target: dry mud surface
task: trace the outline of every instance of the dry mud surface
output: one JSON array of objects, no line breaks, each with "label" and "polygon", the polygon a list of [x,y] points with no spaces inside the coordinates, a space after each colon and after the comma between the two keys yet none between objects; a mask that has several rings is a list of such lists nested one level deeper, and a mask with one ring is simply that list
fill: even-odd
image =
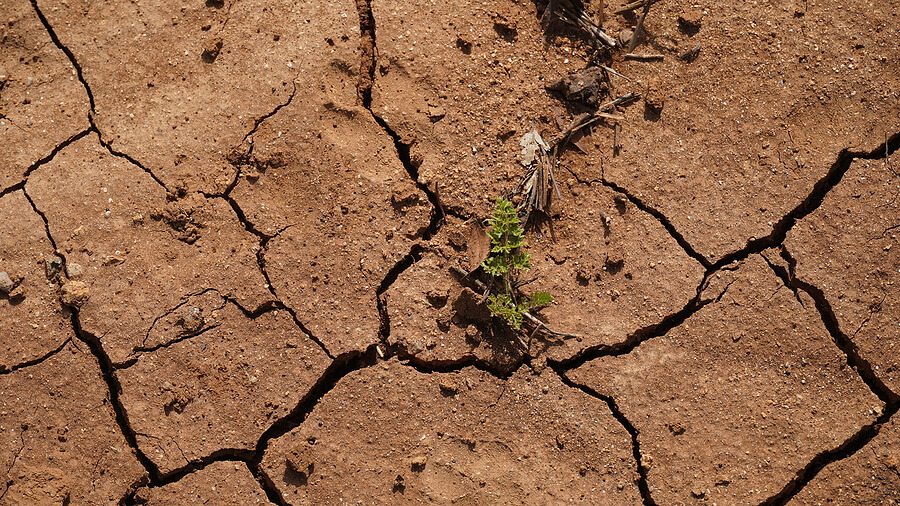
[{"label": "dry mud surface", "polygon": [[[353,503],[830,504],[898,504],[900,497],[900,218],[900,134],[900,3],[883,0],[694,3],[660,0],[647,9],[636,53],[662,58],[628,59],[622,47],[597,52],[584,32],[557,19],[542,27],[545,1],[505,0],[429,2],[201,0],[174,2],[6,0],[0,3],[0,475],[0,504],[316,504]],[[532,262],[528,290],[552,292],[556,300],[538,314],[550,328],[576,337],[517,335],[491,315],[459,271],[474,271],[489,252],[485,223],[497,195],[507,195],[525,176],[520,139],[534,127],[549,140],[588,106],[547,86],[598,62],[612,68],[603,99],[635,93],[560,153],[550,212],[525,236]],[[585,12],[617,38],[635,29],[644,8],[615,14],[625,3],[591,1]]]}]

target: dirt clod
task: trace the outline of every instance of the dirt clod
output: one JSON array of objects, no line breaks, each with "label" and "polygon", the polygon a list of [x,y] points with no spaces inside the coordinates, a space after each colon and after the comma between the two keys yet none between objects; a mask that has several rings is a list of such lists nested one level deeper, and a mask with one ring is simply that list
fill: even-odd
[{"label": "dirt clod", "polygon": [[442,395],[446,397],[450,397],[455,395],[459,393],[459,385],[454,379],[445,377],[440,380],[439,384],[439,388]]},{"label": "dirt clod", "polygon": [[686,7],[678,16],[679,28],[689,35],[694,35],[700,30],[703,17],[703,12],[699,9],[692,7]]},{"label": "dirt clod", "polygon": [[82,307],[90,298],[91,294],[88,286],[85,282],[79,281],[68,281],[61,286],[59,291],[61,303],[71,307],[78,308]]},{"label": "dirt clod", "polygon": [[200,58],[206,63],[213,63],[219,55],[224,43],[221,38],[214,38],[209,40],[204,44],[204,48]]},{"label": "dirt clod", "polygon": [[45,272],[48,279],[52,281],[56,279],[62,269],[63,265],[63,259],[58,256],[53,256],[45,261]]}]

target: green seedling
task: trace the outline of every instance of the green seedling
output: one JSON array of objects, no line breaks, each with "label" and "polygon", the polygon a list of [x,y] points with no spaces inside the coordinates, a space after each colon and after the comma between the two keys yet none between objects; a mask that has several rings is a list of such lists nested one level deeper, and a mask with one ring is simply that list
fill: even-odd
[{"label": "green seedling", "polygon": [[531,268],[529,253],[520,250],[524,245],[524,230],[513,203],[499,196],[492,214],[488,221],[490,228],[488,233],[491,243],[491,254],[482,264],[484,271],[492,277],[492,282],[489,286],[488,307],[492,315],[499,317],[516,330],[520,330],[526,316],[530,310],[550,304],[553,300],[552,296],[544,291],[526,295],[519,293],[518,276]]}]

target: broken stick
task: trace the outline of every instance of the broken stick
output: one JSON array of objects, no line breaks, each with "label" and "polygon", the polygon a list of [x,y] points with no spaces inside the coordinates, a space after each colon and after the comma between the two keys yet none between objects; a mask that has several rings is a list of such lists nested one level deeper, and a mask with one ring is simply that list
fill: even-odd
[{"label": "broken stick", "polygon": [[637,44],[640,37],[643,29],[643,25],[648,12],[653,3],[652,1],[648,0],[644,5],[643,10],[639,19],[637,23],[628,48],[627,53],[632,53]]}]

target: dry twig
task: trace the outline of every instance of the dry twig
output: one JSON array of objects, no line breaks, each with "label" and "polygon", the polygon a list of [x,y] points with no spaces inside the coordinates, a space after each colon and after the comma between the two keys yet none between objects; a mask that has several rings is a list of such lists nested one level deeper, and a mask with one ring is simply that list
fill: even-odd
[{"label": "dry twig", "polygon": [[644,5],[643,10],[639,19],[637,23],[628,48],[627,53],[632,53],[637,44],[642,32],[645,19],[653,2],[648,0]]},{"label": "dry twig", "polygon": [[546,30],[553,19],[557,18],[566,23],[580,28],[587,32],[596,42],[598,40],[612,47],[616,46],[615,39],[604,32],[602,28],[587,15],[580,0],[550,0],[541,18],[542,27]]}]

